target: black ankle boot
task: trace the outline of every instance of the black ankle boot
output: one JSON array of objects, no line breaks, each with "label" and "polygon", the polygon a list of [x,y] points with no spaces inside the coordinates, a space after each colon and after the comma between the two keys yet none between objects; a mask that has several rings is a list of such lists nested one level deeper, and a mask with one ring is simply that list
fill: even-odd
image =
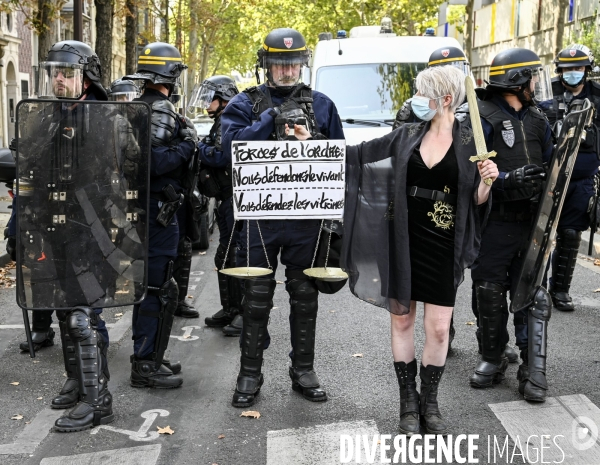
[{"label": "black ankle boot", "polygon": [[470,376],[470,385],[475,388],[487,388],[499,383],[505,379],[505,373],[508,366],[508,360],[506,357],[502,357],[498,365],[496,364],[481,360],[477,366],[474,373]]},{"label": "black ankle boot", "polygon": [[113,421],[114,417],[112,409],[112,396],[108,389],[104,389],[100,394],[98,399],[92,404],[80,401],[74,409],[64,416],[56,420],[54,430],[60,432],[75,432],[85,430],[100,425],[107,424]]},{"label": "black ankle boot", "polygon": [[132,387],[140,388],[149,387],[147,388],[168,389],[177,388],[181,386],[183,382],[183,378],[174,375],[172,371],[162,364],[156,370],[155,361],[139,359],[135,356],[131,356],[131,374],[130,383]]},{"label": "black ankle boot", "polygon": [[298,392],[307,400],[314,402],[322,402],[327,400],[327,396],[326,391],[320,388],[320,382],[314,370],[311,369],[307,370],[303,370],[293,367],[289,367],[289,375],[292,382],[292,389],[297,392]]},{"label": "black ankle boot", "polygon": [[79,399],[79,383],[77,379],[67,378],[67,379],[63,387],[59,393],[51,402],[51,408],[56,409],[64,409],[74,407],[78,403]]},{"label": "black ankle boot", "polygon": [[241,333],[243,324],[243,319],[242,315],[238,313],[234,318],[231,323],[223,328],[223,332],[225,336],[234,337],[239,337]]},{"label": "black ankle boot", "polygon": [[424,427],[427,433],[443,435],[448,433],[448,427],[439,410],[437,398],[438,390],[438,386],[445,368],[444,366],[439,367],[431,365],[425,367],[421,364],[420,373],[421,382],[420,401],[420,420]]},{"label": "black ankle boot", "polygon": [[398,380],[400,395],[400,418],[399,429],[400,433],[410,436],[420,433],[419,408],[419,395],[417,391],[416,384],[417,366],[416,359],[407,364],[404,362],[394,362],[394,366]]},{"label": "black ankle boot", "polygon": [[213,327],[223,327],[229,325],[234,317],[224,310],[226,309],[221,309],[210,317],[205,317],[205,322],[206,326]]},{"label": "black ankle boot", "polygon": [[236,386],[232,400],[232,406],[239,408],[245,408],[250,407],[256,403],[257,397],[264,382],[263,376],[260,372],[260,367],[253,367],[247,362],[244,367],[244,372],[239,374],[237,379]]},{"label": "black ankle boot", "polygon": [[168,369],[175,375],[181,372],[182,367],[180,362],[171,362],[169,359],[163,358],[162,364]]}]

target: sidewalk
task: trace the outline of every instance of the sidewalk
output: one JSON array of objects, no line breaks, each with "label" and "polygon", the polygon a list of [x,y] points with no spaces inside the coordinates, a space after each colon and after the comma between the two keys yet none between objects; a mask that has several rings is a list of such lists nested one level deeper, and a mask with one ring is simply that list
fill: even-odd
[{"label": "sidewalk", "polygon": [[[582,238],[579,250],[579,253],[587,256],[588,252],[590,231],[589,230],[582,233]],[[592,249],[592,258],[596,259],[600,257],[600,231],[594,235],[594,241]]]},{"label": "sidewalk", "polygon": [[9,208],[12,204],[12,200],[7,196],[2,196],[0,199],[0,267],[4,266],[10,262],[10,258],[6,252],[6,241],[4,238],[4,230],[10,218],[11,213],[11,209]]}]

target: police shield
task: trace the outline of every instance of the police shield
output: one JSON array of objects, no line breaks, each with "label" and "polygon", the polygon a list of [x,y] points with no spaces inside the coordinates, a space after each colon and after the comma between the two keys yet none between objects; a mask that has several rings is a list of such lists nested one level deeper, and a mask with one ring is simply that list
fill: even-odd
[{"label": "police shield", "polygon": [[150,106],[141,102],[122,102],[22,100],[17,108],[17,304],[24,309],[65,309],[81,306],[96,308],[130,305],[143,299],[147,285],[149,163],[150,147]]},{"label": "police shield", "polygon": [[571,112],[565,117],[547,175],[547,180],[541,195],[540,202],[521,270],[517,287],[514,291],[510,309],[513,313],[529,307],[533,302],[534,296],[542,281],[550,253],[562,207],[582,137],[584,133],[584,128],[590,126],[593,113],[593,109],[587,98],[576,107],[571,106]]}]

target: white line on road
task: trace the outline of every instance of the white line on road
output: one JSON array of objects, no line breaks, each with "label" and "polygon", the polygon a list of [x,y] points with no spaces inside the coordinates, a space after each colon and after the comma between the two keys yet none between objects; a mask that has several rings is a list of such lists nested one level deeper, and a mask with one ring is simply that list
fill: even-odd
[{"label": "white line on road", "polygon": [[[303,465],[307,464],[316,465],[328,465],[340,463],[340,454],[341,434],[349,435],[353,438],[364,435],[372,438],[379,433],[376,423],[371,420],[366,421],[343,422],[306,428],[289,429],[267,432],[267,465]],[[374,463],[367,461],[363,452],[359,461],[350,462],[356,464]],[[377,446],[375,458],[380,456],[379,446]]]},{"label": "white line on road", "polygon": [[154,440],[159,437],[159,433],[155,431],[148,432],[154,421],[158,416],[165,417],[169,415],[168,411],[160,409],[154,409],[143,412],[140,416],[145,419],[138,431],[125,430],[107,425],[101,425],[93,429],[90,434],[95,435],[102,429],[105,429],[111,431],[127,435],[130,440],[146,442]]},{"label": "white line on road", "polygon": [[174,338],[179,340],[183,342],[196,340],[199,339],[199,336],[192,336],[191,334],[194,329],[201,329],[201,327],[199,326],[186,326],[181,328],[184,332],[183,336],[178,336],[170,335],[171,338]]},{"label": "white line on road", "polygon": [[[571,465],[591,465],[600,463],[600,446],[598,440],[598,428],[600,424],[600,409],[583,394],[578,394],[546,399],[544,404],[532,404],[523,400],[489,405],[490,409],[498,418],[514,442],[514,448],[505,452],[510,453],[518,446],[528,463],[542,463],[535,460],[535,454],[539,454],[543,447],[543,460],[547,463],[567,463]],[[498,454],[502,448],[503,438],[498,449]]]},{"label": "white line on road", "polygon": [[194,279],[190,279],[193,280],[195,282],[200,282],[202,278],[192,278]]},{"label": "white line on road", "polygon": [[190,276],[200,276],[204,274],[204,271],[191,271],[190,274]]},{"label": "white line on road", "polygon": [[[58,410],[47,408],[38,413],[34,418],[31,423],[24,428],[22,432],[18,434],[13,443],[0,445],[0,455],[21,454],[32,453],[36,448],[49,433],[56,420],[66,412],[65,410]],[[109,332],[109,337],[112,342],[118,342],[123,336],[131,324],[131,311],[126,311],[118,322],[110,325]]]},{"label": "white line on road", "polygon": [[45,458],[40,462],[40,465],[120,465],[124,464],[131,465],[155,465],[160,454],[161,449],[161,445],[156,444],[122,449],[107,450],[70,456],[64,456]]},{"label": "white line on road", "polygon": [[197,285],[190,285],[189,288],[189,290],[194,290],[196,289]]}]

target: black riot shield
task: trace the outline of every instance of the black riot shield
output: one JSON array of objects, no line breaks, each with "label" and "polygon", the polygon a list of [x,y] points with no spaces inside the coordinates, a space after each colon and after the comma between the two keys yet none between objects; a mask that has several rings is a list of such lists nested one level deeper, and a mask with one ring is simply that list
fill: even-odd
[{"label": "black riot shield", "polygon": [[586,98],[577,108],[571,107],[570,113],[564,118],[557,144],[554,151],[543,190],[541,194],[538,210],[520,272],[517,289],[513,293],[510,309],[512,313],[528,308],[533,302],[536,291],[541,284],[550,253],[562,207],[584,130],[590,125],[593,114],[593,107]]},{"label": "black riot shield", "polygon": [[150,107],[144,102],[123,102],[23,100],[17,105],[17,304],[24,309],[48,310],[65,309],[81,306],[96,308],[129,305],[141,301],[147,288],[149,173],[150,139]]}]

